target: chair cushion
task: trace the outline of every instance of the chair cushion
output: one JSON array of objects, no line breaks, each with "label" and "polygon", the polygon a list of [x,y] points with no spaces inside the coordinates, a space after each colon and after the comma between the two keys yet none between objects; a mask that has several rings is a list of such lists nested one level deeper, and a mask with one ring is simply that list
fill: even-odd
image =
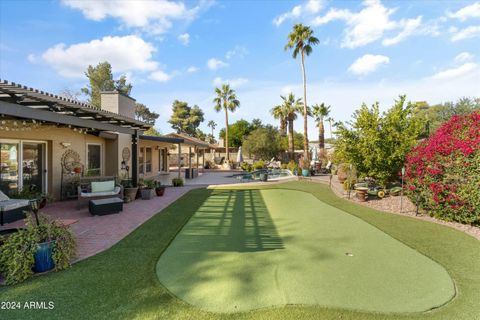
[{"label": "chair cushion", "polygon": [[91,185],[92,190],[91,191],[92,193],[107,192],[113,192],[115,187],[115,182],[112,180],[108,181],[98,182],[92,182]]},{"label": "chair cushion", "polygon": [[28,206],[29,206],[30,203],[29,200],[17,199],[10,199],[12,200],[8,200],[0,201],[0,208],[4,211],[8,211],[23,207]]},{"label": "chair cushion", "polygon": [[92,197],[111,196],[114,196],[119,194],[121,190],[121,188],[117,186],[116,186],[113,191],[94,192],[89,193],[87,192],[83,192],[81,193],[81,197],[85,198]]},{"label": "chair cushion", "polygon": [[11,199],[0,190],[0,201],[4,201],[9,200]]}]

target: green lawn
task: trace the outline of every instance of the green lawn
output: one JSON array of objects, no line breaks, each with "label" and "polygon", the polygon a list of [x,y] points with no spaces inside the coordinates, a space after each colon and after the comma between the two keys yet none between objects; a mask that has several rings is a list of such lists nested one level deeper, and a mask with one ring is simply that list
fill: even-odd
[{"label": "green lawn", "polygon": [[[24,310],[10,311],[0,310],[0,319],[167,319],[178,318],[201,319],[428,319],[480,319],[480,242],[469,236],[444,226],[395,215],[383,213],[339,199],[325,185],[303,182],[293,182],[265,187],[260,191],[244,192],[232,192],[237,199],[243,194],[245,205],[245,194],[260,195],[265,203],[254,207],[265,211],[259,222],[268,237],[264,233],[256,234],[252,222],[246,223],[244,231],[226,227],[216,232],[208,230],[219,221],[217,215],[210,221],[202,221],[202,212],[191,221],[172,246],[179,246],[192,242],[191,250],[184,246],[184,253],[198,249],[211,250],[211,245],[220,255],[235,256],[234,251],[246,257],[247,264],[253,255],[268,257],[264,262],[271,263],[270,256],[288,252],[290,244],[314,253],[317,248],[323,248],[322,254],[307,258],[323,262],[349,269],[345,263],[364,263],[364,256],[371,251],[362,247],[378,239],[383,248],[391,246],[409,257],[398,263],[405,265],[412,259],[422,264],[410,273],[401,271],[394,279],[406,279],[404,285],[411,286],[411,276],[424,275],[418,284],[419,290],[448,287],[443,269],[447,271],[456,286],[456,296],[444,306],[428,312],[406,313],[387,313],[395,310],[395,301],[386,303],[383,312],[354,311],[335,307],[343,298],[331,291],[330,302],[322,302],[324,306],[312,305],[289,305],[235,313],[221,314],[204,311],[179,299],[180,292],[171,292],[161,285],[156,273],[157,265],[168,261],[171,249],[159,260],[162,253],[195,212],[204,210],[205,206],[216,206],[220,215],[225,210],[225,196],[230,191],[200,189],[192,191],[147,222],[111,249],[74,265],[68,270],[35,278],[17,286],[0,289],[0,301],[55,301],[55,310]],[[306,240],[297,239],[295,221],[304,222],[303,213],[312,219],[314,207],[302,205],[302,201],[314,202],[313,196],[318,199],[315,205],[328,207],[330,211],[339,213],[330,227],[334,227],[342,220],[348,221],[346,228],[352,228],[340,235],[330,231],[326,240],[336,244],[340,251],[334,251],[317,239],[315,244],[307,240],[312,234],[304,234]],[[402,294],[397,297],[413,308],[421,309],[435,305],[448,298],[448,294],[440,294],[435,290],[417,302]],[[342,306],[366,310],[363,295],[376,293],[364,291],[355,292],[347,292],[356,299],[351,304]],[[189,239],[182,239],[195,224],[206,229]],[[356,237],[359,226],[367,231],[367,238],[352,242],[344,237]],[[205,270],[197,276],[200,286],[212,276]],[[294,288],[295,283],[282,274],[284,286],[279,289]],[[280,193],[291,194],[285,189],[304,191],[312,195],[296,192],[294,197],[279,197]],[[383,252],[375,252],[381,264],[389,263]],[[173,268],[158,273],[167,280],[169,272],[179,272]],[[209,235],[210,231],[212,238],[198,244],[200,235]],[[278,216],[271,213],[276,210],[275,206],[282,206],[283,213]],[[360,268],[359,275],[374,278],[369,272]],[[353,257],[342,256],[347,249],[354,253]],[[303,268],[301,261],[285,261]],[[290,274],[307,277],[300,270]],[[221,237],[223,231],[228,235],[229,229],[233,237]],[[442,284],[432,283],[432,278],[446,282]],[[268,196],[281,201],[264,201]],[[323,279],[332,285],[335,279]],[[399,257],[395,254],[389,257],[395,261]],[[320,287],[319,297],[326,296]],[[327,232],[328,226],[322,225],[323,232]],[[228,223],[238,224],[232,217]],[[293,208],[287,213],[283,206]],[[397,283],[394,287],[400,290],[402,286]],[[225,242],[219,239],[238,239]],[[331,271],[326,268],[317,273]],[[252,215],[251,208],[245,214]],[[183,263],[178,268],[187,268]],[[397,265],[391,267],[398,272]],[[409,294],[416,295],[415,289]],[[384,287],[392,285],[385,282]],[[249,301],[243,297],[241,302]],[[280,190],[262,190],[270,188]]]}]

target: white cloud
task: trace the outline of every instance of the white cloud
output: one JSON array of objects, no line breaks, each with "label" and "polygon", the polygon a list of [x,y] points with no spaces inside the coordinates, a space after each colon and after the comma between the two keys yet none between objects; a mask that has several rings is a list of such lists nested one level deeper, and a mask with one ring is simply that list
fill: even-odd
[{"label": "white cloud", "polygon": [[248,83],[248,79],[244,78],[224,79],[223,79],[220,77],[216,77],[213,81],[213,86],[219,86],[223,84],[228,84],[233,87],[238,87],[247,83]]},{"label": "white cloud", "polygon": [[463,29],[458,30],[458,29],[454,27],[449,30],[453,33],[453,34],[450,40],[453,42],[471,38],[480,37],[480,25],[476,26],[470,26]]},{"label": "white cloud", "polygon": [[303,15],[309,15],[318,13],[322,9],[323,5],[323,0],[309,0],[302,4],[303,5],[298,5],[292,8],[292,10],[284,13],[274,18],[273,23],[275,26],[279,26],[287,20],[297,18]]},{"label": "white cloud", "polygon": [[183,2],[139,0],[134,1],[114,0],[62,0],[62,3],[68,7],[80,10],[87,19],[98,21],[111,17],[118,19],[123,26],[130,28],[138,28],[143,31],[155,34],[160,34],[166,32],[172,25],[172,20],[177,20],[190,21],[195,18],[200,11],[210,6],[211,1],[201,1],[198,6],[191,8],[187,8]]},{"label": "white cloud", "polygon": [[62,43],[58,44],[44,52],[41,57],[48,64],[58,71],[60,75],[67,77],[83,77],[88,65],[96,65],[101,62],[108,61],[112,66],[113,73],[122,72],[130,72],[135,71],[139,72],[154,71],[158,68],[158,63],[152,60],[152,54],[156,50],[153,45],[134,35],[119,37],[107,36],[101,39],[93,40],[89,42],[74,44],[68,47]]},{"label": "white cloud", "polygon": [[382,42],[383,45],[387,46],[396,44],[400,42],[408,37],[414,33],[421,24],[422,18],[422,16],[418,16],[417,18],[413,19],[401,19],[400,24],[403,28],[403,30],[394,37],[390,38],[385,38]]},{"label": "white cloud", "polygon": [[187,70],[188,73],[194,73],[198,71],[199,70],[198,68],[194,66],[190,66]]},{"label": "white cloud", "polygon": [[235,57],[242,59],[243,58],[249,53],[247,49],[245,47],[237,45],[237,46],[234,47],[234,49],[227,51],[226,55],[225,56],[226,59],[229,60]]},{"label": "white cloud", "polygon": [[[347,9],[343,9],[331,8],[324,16],[318,16],[312,20],[312,24],[316,26],[322,25],[337,20],[341,20],[345,22],[346,26],[341,44],[342,47],[351,48],[360,47],[384,38],[383,45],[391,45],[396,44],[417,32],[425,34],[431,33],[419,28],[422,22],[422,16],[410,19],[392,20],[391,16],[396,12],[396,8],[388,8],[383,5],[380,0],[364,0],[363,3],[364,8],[357,12],[353,12]],[[396,36],[385,38],[386,33],[395,31],[399,31]]]},{"label": "white cloud", "polygon": [[157,71],[151,73],[149,77],[150,79],[161,82],[166,82],[170,80],[172,76],[168,74],[161,70],[157,70]]},{"label": "white cloud", "polygon": [[461,63],[473,60],[474,56],[474,55],[468,52],[462,52],[456,56],[454,60],[457,63]]},{"label": "white cloud", "polygon": [[441,71],[433,75],[431,78],[435,80],[448,80],[455,79],[461,77],[462,77],[471,73],[474,71],[480,71],[479,69],[479,65],[475,63],[471,62],[468,62],[458,67],[447,69],[443,71]]},{"label": "white cloud", "polygon": [[455,12],[447,12],[447,17],[457,19],[461,21],[464,21],[470,18],[479,18],[480,16],[480,2],[476,2],[472,4],[467,6],[466,6],[459,10]]},{"label": "white cloud", "polygon": [[187,33],[182,33],[184,34],[180,34],[177,39],[184,45],[188,45],[190,40],[190,35]]},{"label": "white cloud", "polygon": [[228,66],[229,65],[225,62],[219,59],[213,58],[212,58],[207,61],[207,67],[211,70],[216,70],[220,68]]},{"label": "white cloud", "polygon": [[378,55],[367,54],[357,59],[349,68],[349,71],[354,74],[359,75],[365,75],[375,71],[382,65],[389,64],[390,60],[388,56]]},{"label": "white cloud", "polygon": [[37,56],[33,54],[29,54],[27,57],[27,59],[30,63],[34,64],[38,62],[38,58]]}]

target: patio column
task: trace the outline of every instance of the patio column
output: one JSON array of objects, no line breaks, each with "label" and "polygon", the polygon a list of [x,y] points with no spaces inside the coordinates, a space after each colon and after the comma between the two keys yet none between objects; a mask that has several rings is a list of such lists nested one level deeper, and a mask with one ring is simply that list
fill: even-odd
[{"label": "patio column", "polygon": [[198,167],[199,157],[199,150],[201,150],[197,147],[195,148],[196,156],[196,165],[197,172],[198,174],[198,169],[199,165]]},{"label": "patio column", "polygon": [[188,162],[189,178],[191,179],[192,177],[192,173],[191,175],[192,171],[191,156],[191,146],[189,146],[188,161]]},{"label": "patio column", "polygon": [[135,132],[132,136],[132,161],[131,165],[132,179],[132,183],[135,188],[138,184],[138,132],[136,129]]},{"label": "patio column", "polygon": [[181,145],[179,142],[178,147],[178,178],[182,177],[181,176]]},{"label": "patio column", "polygon": [[203,149],[202,158],[202,172],[204,172],[205,162],[205,150],[207,149]]}]

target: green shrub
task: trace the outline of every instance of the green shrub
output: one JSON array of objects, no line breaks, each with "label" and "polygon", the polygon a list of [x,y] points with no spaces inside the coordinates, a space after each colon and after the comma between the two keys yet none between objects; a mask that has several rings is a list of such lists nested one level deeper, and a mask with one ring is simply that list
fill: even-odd
[{"label": "green shrub", "polygon": [[265,161],[261,160],[254,162],[252,168],[254,170],[258,170],[266,168],[266,164]]},{"label": "green shrub", "polygon": [[299,170],[300,172],[298,164],[293,160],[291,160],[287,165],[287,169],[291,171],[293,173],[291,174],[295,174],[296,171],[298,175]]},{"label": "green shrub", "polygon": [[184,185],[184,182],[182,178],[173,178],[172,181],[172,185],[175,187],[180,187]]},{"label": "green shrub", "polygon": [[240,166],[242,170],[250,172],[252,171],[252,165],[248,164],[250,163],[242,162]]},{"label": "green shrub", "polygon": [[288,164],[284,163],[281,164],[281,169],[288,169]]}]

